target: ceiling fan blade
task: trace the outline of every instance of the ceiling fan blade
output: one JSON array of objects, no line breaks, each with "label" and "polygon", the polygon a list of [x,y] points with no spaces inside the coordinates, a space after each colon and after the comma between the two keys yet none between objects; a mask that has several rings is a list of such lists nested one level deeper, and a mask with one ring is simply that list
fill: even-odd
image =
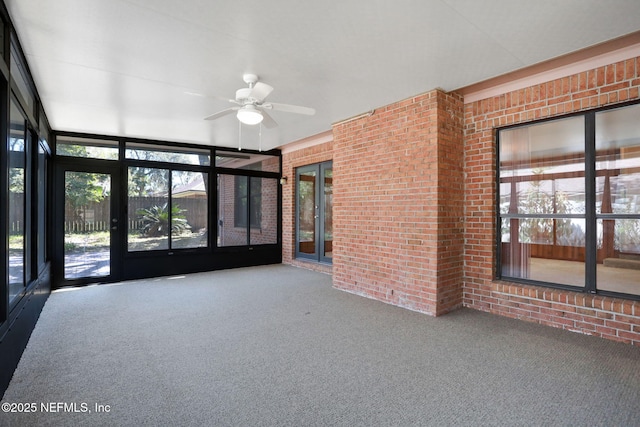
[{"label": "ceiling fan blade", "polygon": [[231,102],[233,103],[240,104],[234,99],[230,99],[225,97],[214,95],[206,95],[201,93],[195,92],[185,91],[184,94],[187,95],[194,97],[204,98],[209,99],[213,99]]},{"label": "ceiling fan blade", "polygon": [[257,82],[253,87],[250,92],[249,97],[253,98],[261,102],[272,92],[274,88],[267,84],[261,82]]},{"label": "ceiling fan blade", "polygon": [[267,109],[270,109],[276,111],[280,111],[299,114],[310,115],[315,115],[315,109],[308,107],[299,106],[286,104],[274,103],[267,103],[269,104],[264,104],[260,107]]},{"label": "ceiling fan blade", "polygon": [[262,124],[267,128],[271,129],[277,127],[278,125],[272,117],[264,111],[261,111],[263,118]]},{"label": "ceiling fan blade", "polygon": [[232,114],[240,108],[241,107],[231,107],[233,108],[226,109],[205,117],[204,120],[212,120],[228,115]]},{"label": "ceiling fan blade", "polygon": [[200,97],[202,98],[207,97],[207,96],[201,93],[188,91],[184,91],[184,94],[187,95],[196,97]]}]

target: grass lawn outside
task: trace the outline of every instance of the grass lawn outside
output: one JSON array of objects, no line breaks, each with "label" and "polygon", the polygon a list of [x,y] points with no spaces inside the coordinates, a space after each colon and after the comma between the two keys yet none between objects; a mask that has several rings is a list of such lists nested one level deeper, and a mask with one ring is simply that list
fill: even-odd
[{"label": "grass lawn outside", "polygon": [[[65,253],[72,253],[77,251],[88,252],[97,252],[107,250],[110,246],[110,234],[107,230],[98,232],[82,233],[69,233],[65,234]],[[143,236],[138,232],[128,233],[128,250],[135,252],[140,251],[169,249],[168,244],[168,236],[151,237]],[[206,247],[207,243],[207,232],[206,231],[194,233],[188,231],[172,236],[172,249]]]}]

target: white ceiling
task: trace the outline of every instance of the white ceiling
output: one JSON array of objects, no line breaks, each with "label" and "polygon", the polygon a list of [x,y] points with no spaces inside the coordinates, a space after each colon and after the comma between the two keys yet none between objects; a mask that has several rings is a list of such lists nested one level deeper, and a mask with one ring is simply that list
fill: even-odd
[{"label": "white ceiling", "polygon": [[[221,99],[192,96],[189,92],[233,98],[236,90],[244,86],[243,73],[257,73],[262,81],[274,87],[268,101],[314,107],[318,113],[311,117],[281,112],[270,113],[280,126],[274,130],[262,129],[262,149],[273,148],[330,130],[333,123],[438,87],[448,91],[457,89],[640,30],[640,0],[341,0],[329,1],[269,0],[4,0],[15,25],[52,129],[233,147],[238,147],[239,125],[234,116],[206,122],[202,118],[232,105]],[[242,146],[258,149],[258,127],[242,126]]]}]

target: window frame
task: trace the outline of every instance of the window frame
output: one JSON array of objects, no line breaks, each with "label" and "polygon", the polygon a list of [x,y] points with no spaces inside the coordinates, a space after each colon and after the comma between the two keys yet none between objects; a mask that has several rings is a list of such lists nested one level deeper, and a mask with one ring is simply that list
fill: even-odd
[{"label": "window frame", "polygon": [[[22,140],[22,150],[18,151],[7,149],[7,169],[9,173],[13,169],[22,169],[22,194],[19,205],[14,205],[9,197],[9,211],[7,226],[11,228],[11,213],[13,208],[22,209],[22,214],[18,220],[17,226],[20,227],[20,220],[22,224],[22,230],[21,265],[22,275],[20,283],[12,283],[19,285],[20,290],[12,296],[11,282],[9,278],[11,273],[11,265],[10,261],[11,255],[10,246],[8,246],[7,259],[8,272],[7,281],[9,310],[13,310],[24,296],[29,285],[33,281],[32,260],[33,247],[32,242],[33,234],[31,224],[33,203],[32,199],[33,191],[32,181],[33,165],[31,160],[33,136],[29,126],[29,120],[18,99],[14,93],[9,102],[10,109],[20,115],[21,122],[16,121],[11,112],[9,118],[8,141],[12,140],[12,135],[21,136],[18,140]],[[11,194],[9,181],[7,189],[10,198]],[[17,157],[18,167],[14,167],[13,163]],[[9,241],[11,232],[7,229],[7,236]]]},{"label": "window frame", "polygon": [[[494,207],[495,229],[495,243],[494,276],[495,280],[504,280],[512,282],[607,296],[619,297],[636,300],[640,300],[640,294],[630,294],[601,289],[597,285],[597,267],[598,249],[597,222],[604,220],[627,219],[640,219],[640,215],[630,214],[596,213],[597,194],[596,181],[598,173],[596,169],[596,117],[598,113],[640,105],[639,99],[591,110],[578,112],[534,121],[495,128],[495,203]],[[563,214],[561,218],[578,219],[584,219],[586,223],[584,248],[585,252],[585,281],[584,286],[575,286],[511,276],[503,272],[503,256],[502,223],[504,219],[526,219],[532,217],[557,219],[559,215],[555,214],[539,214],[501,213],[501,181],[500,136],[501,132],[518,128],[523,128],[580,116],[584,117],[584,168],[585,214]]]},{"label": "window frame", "polygon": [[[235,251],[241,248],[247,248],[252,251],[254,247],[262,247],[266,249],[270,247],[282,247],[282,186],[279,182],[282,177],[282,152],[275,151],[235,150],[231,148],[217,147],[214,153],[213,169],[215,174],[213,178],[217,193],[214,206],[216,219],[215,234],[212,244],[216,251]],[[221,177],[234,176],[233,191],[233,204],[235,210],[238,203],[236,178],[243,177],[247,178],[248,198],[252,199],[251,190],[253,180],[260,180],[260,202],[255,198],[247,204],[246,209],[250,210],[244,215],[249,217],[253,216],[251,212],[252,204],[259,205],[252,208],[255,212],[257,206],[256,220],[259,224],[253,222],[249,224],[237,223],[235,211],[232,220],[228,220],[235,230],[246,230],[246,241],[242,244],[227,244],[222,241],[222,233],[226,232],[220,228],[225,226],[227,219],[223,219],[224,215],[220,215],[220,195],[224,193],[219,187]],[[271,199],[265,199],[265,194],[270,195],[269,191],[263,187],[264,183],[262,179],[274,180],[276,184],[275,201],[276,216],[275,231],[275,242],[257,243],[252,242],[255,232],[263,230],[263,221],[262,210]],[[277,161],[277,165],[272,164]]]},{"label": "window frame", "polygon": [[[211,189],[210,179],[212,172],[209,166],[198,166],[181,163],[173,163],[161,162],[154,160],[142,160],[122,159],[123,171],[126,177],[125,181],[128,187],[130,169],[137,168],[155,169],[167,172],[167,199],[168,223],[173,225],[173,205],[177,203],[174,199],[173,176],[174,172],[188,172],[206,174],[205,184]],[[211,252],[212,248],[211,223],[212,225],[212,206],[211,199],[216,196],[209,190],[206,201],[207,211],[206,215],[207,227],[208,232],[206,245],[183,247],[179,247],[175,246],[174,237],[172,230],[172,226],[169,225],[167,239],[167,248],[140,250],[131,250],[129,246],[129,230],[127,225],[126,235],[123,252],[127,257],[144,256],[148,255],[153,252],[159,252],[172,253],[176,251],[183,252],[192,251],[207,252]],[[130,196],[128,188],[125,195],[126,198],[127,210]],[[128,225],[130,220],[128,209],[126,215]]]}]

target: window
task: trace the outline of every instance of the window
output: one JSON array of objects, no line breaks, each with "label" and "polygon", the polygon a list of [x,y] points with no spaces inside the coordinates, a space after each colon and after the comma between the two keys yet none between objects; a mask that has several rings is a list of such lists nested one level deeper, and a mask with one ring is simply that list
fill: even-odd
[{"label": "window", "polygon": [[9,300],[10,306],[19,300],[26,285],[26,252],[27,248],[26,217],[26,194],[28,186],[27,179],[29,175],[25,173],[26,165],[26,153],[27,149],[25,127],[25,118],[18,106],[12,98],[10,113],[9,161],[9,196],[8,251],[7,255],[9,268]]},{"label": "window", "polygon": [[258,171],[271,172],[275,172],[276,173],[280,171],[280,161],[279,157],[273,155],[242,152],[236,152],[216,150],[216,160],[215,165],[219,168],[237,169]]},{"label": "window", "polygon": [[208,247],[208,203],[207,186],[208,174],[203,172],[164,169],[149,167],[129,167],[128,180],[128,250],[131,252]]},{"label": "window", "polygon": [[278,178],[238,175],[218,174],[218,247],[270,244],[278,244]]},{"label": "window", "polygon": [[207,148],[199,148],[131,142],[125,142],[125,157],[128,164],[128,221],[127,246],[129,252],[204,248],[208,247],[209,199],[209,173],[205,172],[210,166],[211,150]]},{"label": "window", "polygon": [[60,156],[74,157],[94,159],[113,160],[118,160],[119,156],[119,141],[65,136],[58,136],[56,142],[56,154]]},{"label": "window", "polygon": [[151,161],[175,163],[206,166],[210,166],[210,149],[200,149],[185,147],[179,147],[159,145],[154,145],[142,143],[127,142],[126,145],[125,155],[126,159]]},{"label": "window", "polygon": [[169,233],[168,229],[169,219],[168,209],[169,203],[169,170],[149,167],[128,167],[128,248],[129,252],[155,250],[169,250]]},{"label": "window", "polygon": [[604,291],[640,296],[640,275],[636,273],[640,265],[640,127],[637,120],[640,115],[640,104],[594,112],[556,120],[502,129],[497,134],[499,153],[498,180],[498,229],[499,277],[579,289],[593,293]]},{"label": "window", "polygon": [[208,246],[208,173],[178,170],[172,170],[171,175],[171,249],[199,248]]},{"label": "window", "polygon": [[278,218],[279,181],[280,175],[280,156],[261,152],[215,150],[215,165],[218,172],[217,178],[218,192],[218,232],[217,247],[278,244],[279,223]]},{"label": "window", "polygon": [[37,167],[37,204],[38,208],[37,223],[37,259],[38,273],[43,269],[47,260],[47,237],[48,233],[46,217],[45,213],[49,211],[46,197],[48,185],[47,175],[48,165],[48,153],[46,149],[46,141],[43,141],[38,144]]}]

